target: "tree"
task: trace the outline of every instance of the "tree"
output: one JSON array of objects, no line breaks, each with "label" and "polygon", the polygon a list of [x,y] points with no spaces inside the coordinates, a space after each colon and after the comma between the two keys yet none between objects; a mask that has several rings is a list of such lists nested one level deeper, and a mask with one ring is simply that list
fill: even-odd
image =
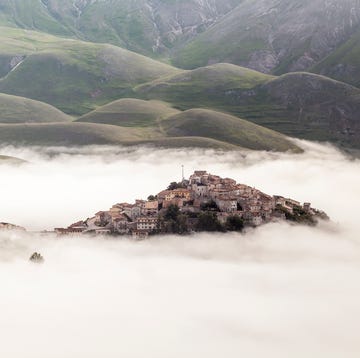
[{"label": "tree", "polygon": [[187,216],[181,213],[179,207],[176,205],[170,205],[167,209],[164,215],[163,220],[164,218],[163,225],[163,231],[168,232],[166,233],[181,234],[179,235],[184,234],[188,232]]},{"label": "tree", "polygon": [[235,216],[229,216],[227,219],[226,224],[225,226],[228,231],[242,231],[244,227],[244,223],[242,219],[237,215],[233,215]]},{"label": "tree", "polygon": [[156,196],[152,195],[151,195],[146,199],[149,201],[154,201],[158,198]]},{"label": "tree", "polygon": [[167,209],[165,213],[164,218],[166,220],[176,220],[180,212],[180,210],[178,206],[173,204],[171,204]]},{"label": "tree", "polygon": [[201,206],[201,210],[206,211],[219,211],[219,209],[215,201],[213,200],[210,201],[206,203],[203,203]]},{"label": "tree", "polygon": [[198,231],[217,232],[215,231],[221,232],[225,231],[223,226],[219,221],[215,212],[206,211],[199,214],[198,222],[196,227]]},{"label": "tree", "polygon": [[184,184],[182,183],[173,182],[168,186],[167,190],[173,190],[181,188],[185,188]]}]

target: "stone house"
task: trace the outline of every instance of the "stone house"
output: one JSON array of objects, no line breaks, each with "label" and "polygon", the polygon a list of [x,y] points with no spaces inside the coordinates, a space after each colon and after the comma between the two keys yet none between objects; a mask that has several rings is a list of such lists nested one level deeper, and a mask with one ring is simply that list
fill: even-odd
[{"label": "stone house", "polygon": [[136,230],[140,231],[144,231],[151,232],[157,229],[158,227],[158,218],[156,217],[138,217],[136,221]]},{"label": "stone house", "polygon": [[135,220],[139,217],[141,216],[141,207],[136,205],[130,204],[125,204],[123,208],[123,213],[129,217],[130,219],[134,221]]},{"label": "stone house", "polygon": [[237,199],[236,198],[224,197],[220,197],[215,199],[215,201],[218,207],[221,212],[227,212],[229,213],[236,212],[238,207]]},{"label": "stone house", "polygon": [[159,210],[159,204],[158,200],[154,200],[156,201],[149,201],[145,202],[144,208],[142,212],[145,216],[153,216],[158,214]]},{"label": "stone house", "polygon": [[209,194],[208,187],[206,185],[202,184],[193,184],[191,187],[191,189],[196,197],[207,197]]},{"label": "stone house", "polygon": [[98,226],[104,226],[108,224],[111,220],[112,215],[117,214],[119,209],[113,210],[110,209],[110,212],[104,211],[100,211],[95,214],[95,224]]},{"label": "stone house", "polygon": [[112,223],[112,228],[113,232],[121,234],[128,234],[130,230],[130,223],[129,219],[126,215],[122,214],[119,215],[113,218]]},{"label": "stone house", "polygon": [[191,191],[187,189],[179,188],[172,191],[173,196],[172,200],[174,198],[182,198],[186,200],[184,201],[188,201],[191,200]]},{"label": "stone house", "polygon": [[186,201],[186,199],[182,198],[177,198],[177,197],[165,202],[164,200],[163,205],[163,209],[166,209],[172,205],[179,206],[177,207],[181,208],[185,205]]}]

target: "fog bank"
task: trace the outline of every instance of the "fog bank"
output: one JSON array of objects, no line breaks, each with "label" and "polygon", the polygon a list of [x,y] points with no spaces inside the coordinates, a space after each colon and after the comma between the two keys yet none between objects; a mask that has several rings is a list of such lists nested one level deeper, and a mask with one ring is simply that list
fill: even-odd
[{"label": "fog bank", "polygon": [[[0,356],[10,358],[53,358],[184,357],[233,357],[302,358],[306,357],[357,358],[360,352],[359,316],[360,284],[358,279],[360,266],[360,245],[357,206],[360,196],[358,181],[360,170],[359,161],[349,159],[331,147],[303,142],[307,150],[303,155],[264,153],[222,153],[211,151],[158,150],[141,148],[135,151],[111,148],[64,149],[60,155],[53,150],[2,148],[1,153],[26,159],[31,163],[20,166],[0,165],[0,221],[9,221],[34,230],[66,225],[120,201],[130,201],[160,191],[171,181],[180,179],[182,163],[188,176],[194,169],[205,169],[215,174],[231,177],[242,183],[253,185],[270,194],[281,194],[312,203],[329,214],[334,221],[315,228],[277,224],[271,224],[243,234],[202,234],[187,238],[164,237],[138,242],[123,240],[43,238],[37,235],[0,234],[0,337]],[[34,251],[42,252],[46,262],[41,265],[32,264],[27,260]]]},{"label": "fog bank", "polygon": [[360,175],[360,165],[358,160],[350,160],[330,146],[326,146],[301,142],[307,150],[305,154],[299,155],[258,152],[229,152],[223,153],[210,150],[164,150],[144,148],[133,150],[109,147],[65,148],[54,148],[42,149],[38,148],[28,149],[2,148],[1,153],[25,159],[30,163],[20,166],[10,166],[5,164],[0,166],[0,199],[5,205],[0,205],[0,220],[17,223],[32,230],[51,229],[58,226],[64,226],[80,219],[85,219],[100,210],[106,210],[117,202],[132,201],[138,198],[145,198],[162,190],[172,181],[181,180],[181,165],[185,165],[185,173],[187,177],[196,169],[204,169],[214,174],[231,177],[242,183],[254,186],[269,194],[279,194],[291,197],[300,201],[311,201],[315,207],[326,210],[335,221],[350,222],[355,221],[357,214],[355,210],[360,193],[358,182]]},{"label": "fog bank", "polygon": [[[83,240],[45,240],[15,237],[10,241],[0,237],[1,248],[9,254],[0,259],[1,305],[0,333],[2,338],[0,355],[9,358],[36,357],[42,358],[53,357],[156,357],[256,357],[283,358],[294,357],[358,357],[360,347],[358,326],[360,289],[359,278],[360,258],[358,242],[321,229],[298,228],[279,225],[269,225],[243,237],[237,234],[221,236],[199,235],[196,239],[167,237],[143,242]],[[43,265],[33,265],[26,260],[36,248],[47,258]]]}]

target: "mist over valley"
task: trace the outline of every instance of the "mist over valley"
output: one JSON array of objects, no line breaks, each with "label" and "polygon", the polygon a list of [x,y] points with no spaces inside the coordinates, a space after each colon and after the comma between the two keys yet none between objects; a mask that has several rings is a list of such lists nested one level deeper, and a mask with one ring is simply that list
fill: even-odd
[{"label": "mist over valley", "polygon": [[[143,241],[123,239],[101,239],[41,237],[37,234],[0,233],[0,270],[2,318],[0,325],[3,339],[0,352],[9,357],[49,357],[97,357],[105,352],[108,357],[123,355],[141,358],[144,354],[179,357],[186,354],[214,357],[225,352],[231,358],[245,353],[248,357],[258,357],[266,353],[270,357],[286,357],[290,349],[296,344],[295,358],[316,353],[338,358],[346,345],[346,357],[356,357],[359,348],[356,316],[359,312],[358,301],[360,293],[357,277],[360,257],[356,206],[360,195],[357,183],[360,167],[358,160],[350,159],[332,147],[303,142],[304,154],[281,154],[261,152],[221,152],[210,150],[160,150],[145,148],[133,150],[110,147],[64,148],[2,148],[3,153],[25,159],[27,163],[20,165],[1,164],[1,194],[2,202],[0,217],[33,230],[50,229],[89,215],[95,210],[108,207],[116,201],[131,200],[154,192],[181,174],[181,163],[189,171],[204,167],[210,172],[219,172],[274,194],[280,191],[300,200],[305,198],[328,212],[333,221],[312,227],[275,223],[240,234],[199,234],[188,237],[165,236]],[[46,261],[38,266],[27,260],[34,251],[40,251]],[[344,335],[343,326],[350,328]]]}]

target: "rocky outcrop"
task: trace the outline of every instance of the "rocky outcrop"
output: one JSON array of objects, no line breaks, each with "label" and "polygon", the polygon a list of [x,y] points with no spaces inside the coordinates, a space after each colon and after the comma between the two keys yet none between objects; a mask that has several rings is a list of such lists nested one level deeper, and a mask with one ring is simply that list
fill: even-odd
[{"label": "rocky outcrop", "polygon": [[225,14],[226,14],[244,0],[200,0],[178,1],[148,0],[119,0],[115,2],[108,0],[47,0],[43,2],[51,16],[63,25],[70,26],[73,32],[80,37],[94,41],[110,42],[143,53],[160,53],[168,50],[178,43],[193,38],[216,22]]},{"label": "rocky outcrop", "polygon": [[331,53],[357,30],[360,23],[360,2],[356,0],[304,0],[300,1],[292,0],[258,0],[254,1],[245,1],[226,16],[178,53],[175,59],[178,64],[186,68],[201,65],[205,65],[215,58],[219,61],[228,62],[248,67],[266,73],[281,73],[307,70]]},{"label": "rocky outcrop", "polygon": [[0,54],[0,78],[5,76],[19,65],[25,59],[25,55],[17,55],[13,56],[13,55],[2,54],[1,56]]}]

